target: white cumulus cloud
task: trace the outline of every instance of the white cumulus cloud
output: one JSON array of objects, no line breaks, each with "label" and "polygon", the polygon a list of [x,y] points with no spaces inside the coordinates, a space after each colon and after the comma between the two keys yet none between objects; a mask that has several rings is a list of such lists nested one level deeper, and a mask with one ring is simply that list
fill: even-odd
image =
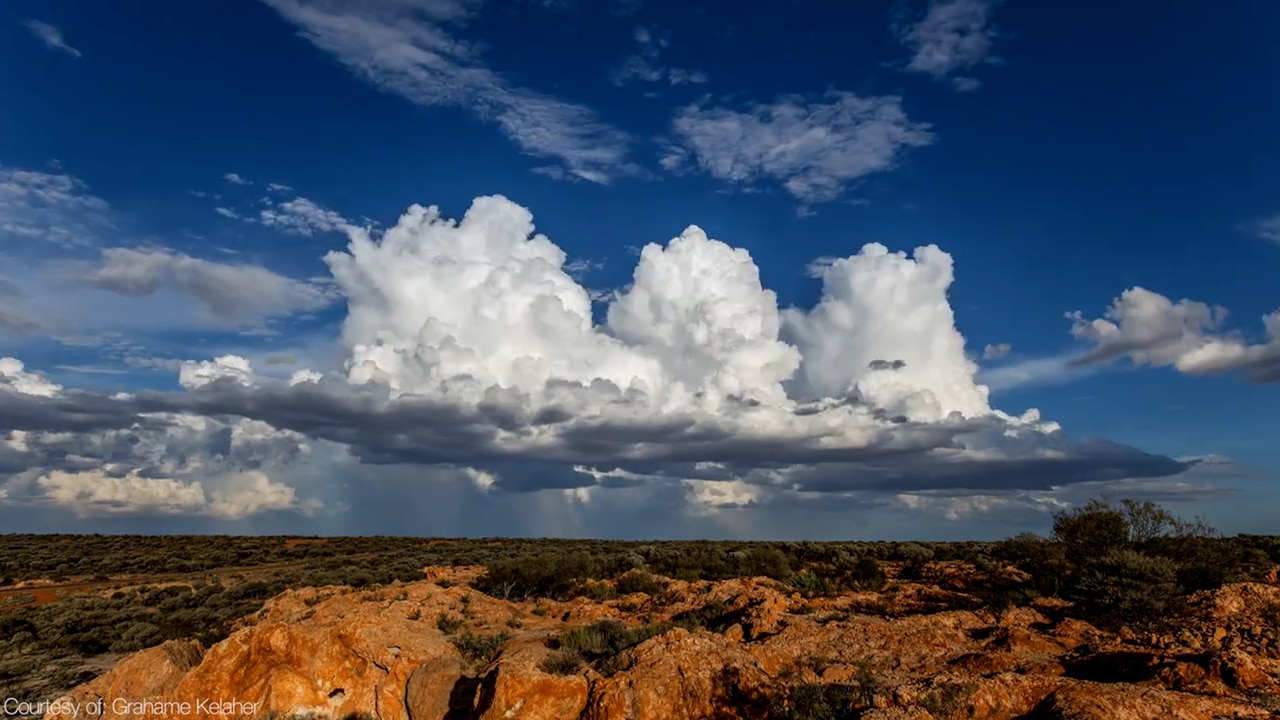
[{"label": "white cumulus cloud", "polygon": [[112,476],[100,470],[69,472],[59,470],[39,477],[35,483],[44,491],[44,496],[55,504],[69,508],[79,516],[174,514],[179,515],[204,515],[227,520],[238,520],[265,512],[306,509],[314,509],[315,503],[308,503],[301,509],[294,488],[273,481],[261,471],[249,471],[224,478],[217,488],[207,490],[200,481],[183,482],[170,478],[149,478],[132,471],[122,476]]},{"label": "white cumulus cloud", "polygon": [[984,347],[983,354],[983,359],[998,359],[1008,356],[1012,349],[1011,343],[1000,343],[998,344],[988,344]]},{"label": "white cumulus cloud", "polygon": [[9,357],[0,357],[0,387],[6,387],[21,394],[43,397],[54,397],[62,390],[61,386],[48,381],[40,374],[27,371],[24,364],[15,358]]},{"label": "white cumulus cloud", "polygon": [[993,47],[997,34],[990,23],[990,15],[997,0],[931,0],[924,17],[900,33],[901,41],[914,53],[906,67],[906,71],[926,74],[938,79],[950,78],[956,90],[967,91],[977,89],[981,83],[972,77],[953,75],[958,72],[968,71],[981,64],[991,62]]},{"label": "white cumulus cloud", "polygon": [[805,203],[833,201],[853,181],[894,167],[906,149],[932,144],[934,137],[928,125],[909,119],[898,96],[860,96],[845,92],[832,92],[817,102],[797,97],[782,97],[769,104],[758,104],[739,109],[698,105],[683,108],[672,123],[678,147],[662,161],[665,168],[674,170],[690,158],[703,171],[721,180],[748,186],[766,180],[778,183],[789,193]]},{"label": "white cumulus cloud", "polygon": [[[755,484],[776,485],[803,479],[821,486],[832,481],[804,464],[840,461],[843,474],[870,454],[904,451],[924,464],[910,471],[865,467],[859,483],[882,473],[925,476],[935,461],[962,475],[966,462],[1000,462],[1010,474],[1019,461],[1088,465],[1089,452],[1128,458],[1123,446],[1073,446],[1033,410],[1016,419],[991,407],[946,298],[953,278],[951,256],[929,245],[908,256],[875,244],[817,268],[824,292],[816,308],[780,310],[747,252],[727,246],[693,226],[665,245],[652,244],[642,251],[631,285],[614,296],[600,325],[593,324],[589,293],[566,272],[564,252],[534,229],[530,212],[502,197],[479,198],[460,221],[445,220],[436,208],[414,207],[380,238],[353,230],[350,249],[327,257],[337,285],[348,298],[349,312],[343,331],[349,383],[391,391],[396,414],[427,400],[453,407],[488,408],[506,418],[491,431],[475,431],[496,458],[513,453],[552,462],[574,459],[575,487],[601,481],[598,473],[614,470],[718,481],[746,478]],[[696,463],[677,471],[626,470],[627,463],[678,457]],[[537,466],[524,464],[516,474],[479,467],[504,482],[539,483]],[[773,471],[750,471],[758,462],[733,455],[773,454],[781,465]],[[368,443],[362,453],[376,455],[405,452],[379,440]],[[443,457],[457,450],[431,450],[426,438],[411,451],[421,457]]]},{"label": "white cumulus cloud", "polygon": [[279,203],[268,201],[268,207],[260,211],[258,220],[264,225],[290,234],[311,236],[318,232],[341,232],[355,226],[338,212],[320,205],[304,197],[298,197]]},{"label": "white cumulus cloud", "polygon": [[1175,302],[1160,294],[1137,286],[1125,291],[1106,311],[1103,318],[1088,319],[1079,311],[1067,314],[1073,321],[1072,335],[1090,343],[1093,349],[1076,360],[1078,364],[1096,364],[1127,356],[1134,364],[1174,368],[1188,374],[1242,373],[1253,382],[1267,383],[1280,381],[1280,308],[1262,318],[1263,332],[1259,342],[1251,342],[1239,332],[1222,329],[1228,312],[1225,308],[1187,299]]},{"label": "white cumulus cloud", "polygon": [[856,255],[826,263],[814,268],[823,281],[823,298],[812,311],[787,311],[787,330],[804,357],[796,382],[796,390],[807,398],[840,397],[853,393],[894,414],[929,421],[943,420],[955,413],[968,418],[990,413],[986,388],[973,382],[977,367],[964,353],[964,339],[955,326],[947,292],[953,280],[952,258],[935,246],[919,247],[913,257],[888,251],[883,245],[869,244]]},{"label": "white cumulus cloud", "polygon": [[[81,517],[184,515],[236,520],[271,511],[315,512],[322,506],[317,499],[300,497],[295,488],[273,478],[272,473],[285,471],[310,453],[311,447],[304,436],[250,419],[221,420],[190,414],[140,413],[129,423],[95,429],[57,427],[57,423],[38,430],[10,430],[0,434],[0,454],[6,454],[6,473],[0,473],[0,488],[6,502],[47,503],[66,508]],[[9,409],[15,404],[5,391],[55,401],[71,401],[76,395],[30,371],[14,358],[0,358],[0,400]],[[239,370],[251,374],[246,360],[227,356],[212,363],[191,363],[183,367],[183,384],[192,388]],[[113,399],[126,402],[133,396],[118,394]]]}]

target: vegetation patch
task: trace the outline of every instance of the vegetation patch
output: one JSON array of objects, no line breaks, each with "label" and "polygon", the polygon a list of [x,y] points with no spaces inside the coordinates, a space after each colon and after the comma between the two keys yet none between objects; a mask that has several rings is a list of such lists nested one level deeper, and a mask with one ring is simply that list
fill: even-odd
[{"label": "vegetation patch", "polygon": [[607,675],[621,669],[619,658],[621,653],[671,629],[669,624],[651,624],[633,627],[616,620],[610,619],[568,630],[555,638],[553,645],[556,650],[594,665],[598,670]]},{"label": "vegetation patch", "polygon": [[967,702],[977,689],[977,684],[972,682],[949,682],[943,683],[927,692],[920,702],[920,706],[928,712],[937,720],[955,720],[961,716]]},{"label": "vegetation patch", "polygon": [[586,663],[582,655],[578,651],[564,650],[556,650],[546,655],[537,667],[542,671],[549,674],[563,676],[577,674],[581,672]]},{"label": "vegetation patch", "polygon": [[487,664],[493,661],[498,655],[510,636],[505,632],[489,635],[480,635],[468,630],[456,636],[453,641],[455,646],[466,659],[472,662],[480,664]]}]

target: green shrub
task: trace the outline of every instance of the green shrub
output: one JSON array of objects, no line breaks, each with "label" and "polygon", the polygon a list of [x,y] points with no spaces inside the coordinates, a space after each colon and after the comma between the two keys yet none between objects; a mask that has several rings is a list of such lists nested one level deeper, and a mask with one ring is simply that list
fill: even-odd
[{"label": "green shrub", "polygon": [[792,576],[788,582],[791,586],[802,593],[809,595],[820,592],[826,585],[823,579],[811,570],[805,570]]},{"label": "green shrub", "polygon": [[769,547],[757,547],[751,549],[741,561],[741,574],[745,576],[762,576],[777,580],[784,580],[791,575],[791,567],[787,555],[777,548]]},{"label": "green shrub", "polygon": [[588,582],[580,588],[579,594],[598,602],[601,602],[615,598],[618,593],[612,585],[606,582],[598,581]]},{"label": "green shrub", "polygon": [[575,651],[558,650],[550,652],[539,664],[538,668],[543,672],[554,675],[571,675],[580,672],[585,663],[583,656]]},{"label": "green shrub", "polygon": [[934,557],[933,550],[917,543],[906,543],[899,548],[898,555],[902,560],[903,564],[899,574],[903,579],[916,580],[923,579],[925,567]]},{"label": "green shrub", "polygon": [[853,686],[837,684],[798,683],[786,687],[783,692],[774,697],[767,712],[768,720],[857,720],[865,706],[860,701],[860,690]]},{"label": "green shrub", "polygon": [[1148,556],[1130,549],[1113,549],[1098,558],[1086,561],[1081,567],[1071,589],[1070,598],[1092,619],[1101,624],[1145,624],[1155,620],[1172,608],[1178,595],[1177,566],[1168,558]]},{"label": "green shrub", "polygon": [[722,601],[714,601],[692,610],[681,613],[672,618],[672,625],[691,631],[706,629],[715,632],[722,631],[734,623],[736,615],[727,604]]},{"label": "green shrub", "polygon": [[555,641],[558,649],[577,653],[588,659],[596,659],[612,656],[626,649],[639,644],[665,631],[665,626],[649,625],[632,628],[617,620],[606,619],[590,625],[573,628],[559,635]]},{"label": "green shrub", "polygon": [[640,570],[634,570],[619,577],[616,582],[616,589],[619,594],[645,593],[652,596],[662,593],[667,588],[667,582],[653,574]]},{"label": "green shrub", "polygon": [[497,656],[510,636],[506,632],[490,635],[477,635],[468,630],[455,638],[454,644],[464,657],[473,662],[488,664]]},{"label": "green shrub", "polygon": [[1030,587],[1038,594],[1055,598],[1063,591],[1065,579],[1069,573],[1069,566],[1063,545],[1029,532],[1024,532],[1001,543],[996,550],[997,557],[1011,563],[1030,576]]},{"label": "green shrub", "polygon": [[475,588],[493,597],[516,600],[537,597],[564,598],[586,580],[596,577],[601,570],[592,556],[584,552],[554,554],[540,558],[521,558],[497,561],[488,565],[486,573],[477,581]]},{"label": "green shrub", "polygon": [[437,618],[437,628],[447,635],[451,635],[462,629],[467,624],[464,619],[449,615],[447,612],[441,612]]},{"label": "green shrub", "polygon": [[864,591],[877,591],[884,587],[887,580],[886,575],[881,564],[876,558],[868,556],[859,558],[854,564],[847,577],[851,588]]},{"label": "green shrub", "polygon": [[1078,565],[1124,547],[1130,538],[1129,521],[1124,512],[1100,500],[1092,500],[1084,505],[1068,510],[1062,510],[1053,515],[1053,539],[1062,543],[1068,561]]},{"label": "green shrub", "polygon": [[958,717],[966,702],[977,689],[977,684],[970,682],[959,683],[953,682],[948,682],[932,689],[922,698],[920,705],[936,720],[951,720]]},{"label": "green shrub", "polygon": [[1077,565],[1101,557],[1111,551],[1123,548],[1130,540],[1130,527],[1124,512],[1101,500],[1091,500],[1087,504],[1058,512],[1054,515],[1053,538],[1063,545],[1067,561]]}]

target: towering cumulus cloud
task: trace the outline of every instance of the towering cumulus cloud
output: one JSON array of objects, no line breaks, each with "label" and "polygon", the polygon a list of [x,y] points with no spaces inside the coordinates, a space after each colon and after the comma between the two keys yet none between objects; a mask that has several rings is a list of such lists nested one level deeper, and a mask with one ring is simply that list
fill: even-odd
[{"label": "towering cumulus cloud", "polygon": [[186,391],[106,398],[83,392],[58,395],[59,408],[40,408],[30,393],[44,381],[12,363],[0,366],[4,382],[29,392],[25,405],[0,406],[0,420],[20,430],[55,427],[57,413],[77,411],[76,420],[120,427],[132,414],[156,424],[184,416],[236,417],[283,443],[334,443],[363,463],[436,465],[490,493],[560,488],[579,501],[596,503],[591,488],[651,488],[665,498],[678,493],[690,507],[786,505],[842,495],[861,504],[873,493],[993,493],[1049,490],[1073,483],[1173,475],[1186,464],[1106,441],[1072,441],[1033,409],[1016,417],[991,408],[947,301],[954,273],[950,256],[931,245],[907,255],[870,243],[850,257],[823,261],[812,268],[823,286],[820,300],[812,309],[780,309],[749,254],[690,226],[675,239],[643,248],[630,285],[613,295],[598,323],[589,293],[566,272],[566,254],[535,228],[530,211],[500,196],[477,198],[461,220],[448,220],[434,207],[413,206],[385,233],[348,227],[349,248],[325,257],[349,310],[342,330],[346,366],[327,374],[299,370],[288,382],[258,376],[246,359],[230,356],[186,364],[179,380]]},{"label": "towering cumulus cloud", "polygon": [[778,340],[779,319],[775,294],[761,287],[757,269],[747,252],[707,238],[699,228],[691,227],[665,247],[650,245],[643,250],[632,286],[612,302],[605,327],[594,327],[589,294],[564,271],[565,254],[543,235],[535,234],[530,212],[501,197],[479,198],[459,224],[442,219],[436,209],[413,208],[378,241],[355,232],[349,253],[333,253],[327,258],[337,282],[351,300],[343,335],[351,354],[349,378],[354,383],[380,382],[399,392],[478,402],[493,388],[518,390],[536,405],[547,404],[563,385],[606,386],[657,412],[716,411],[727,397],[779,405],[787,401],[780,384],[799,366],[799,352]]},{"label": "towering cumulus cloud", "polygon": [[987,388],[974,382],[977,366],[966,356],[964,339],[955,327],[947,293],[953,279],[951,256],[932,245],[918,249],[913,258],[890,252],[880,244],[869,244],[857,255],[817,265],[814,269],[824,284],[820,303],[811,312],[787,311],[788,328],[805,358],[795,388],[806,397],[824,397],[856,392],[875,406],[921,421],[939,421],[955,413],[967,418],[990,414]]},{"label": "towering cumulus cloud", "polygon": [[383,384],[397,393],[476,403],[498,391],[512,391],[531,409],[576,397],[575,415],[607,416],[620,399],[649,413],[709,415],[728,420],[749,408],[769,416],[779,431],[805,423],[796,412],[800,403],[857,400],[859,404],[926,423],[990,415],[986,388],[974,383],[975,365],[968,359],[945,294],[952,281],[951,257],[934,246],[919,249],[914,259],[876,244],[820,268],[824,297],[812,311],[779,311],[775,294],[761,286],[758,269],[747,251],[730,247],[692,225],[664,247],[653,243],[643,249],[631,285],[611,300],[604,325],[593,325],[589,293],[564,271],[565,253],[534,229],[531,213],[503,197],[478,198],[459,223],[443,219],[436,208],[415,207],[379,239],[354,231],[349,253],[331,253],[326,260],[351,305],[343,335],[350,352],[349,381]]},{"label": "towering cumulus cloud", "polygon": [[[1017,418],[991,408],[946,299],[953,277],[951,256],[931,245],[909,256],[871,243],[855,255],[814,266],[824,291],[815,308],[780,310],[748,252],[715,240],[693,225],[668,243],[644,247],[630,285],[613,296],[601,324],[594,323],[589,293],[565,271],[565,253],[535,229],[530,211],[502,197],[479,197],[459,222],[443,218],[437,208],[414,207],[380,237],[352,229],[349,250],[326,256],[336,282],[350,302],[342,337],[349,352],[345,380],[366,392],[383,387],[391,399],[373,409],[362,394],[358,413],[376,412],[383,428],[426,411],[452,413],[450,443],[424,428],[396,427],[396,441],[361,433],[329,433],[368,459],[468,464],[502,487],[513,459],[547,462],[545,486],[564,487],[563,473],[578,476],[567,487],[623,477],[783,482],[818,464],[888,476],[909,464],[919,484],[935,469],[953,484],[966,482],[966,468],[988,473],[999,462],[1003,484],[1069,482],[1075,470],[1088,477],[1169,474],[1180,465],[1114,444],[1074,444],[1032,410]],[[350,393],[325,380],[307,402],[326,395],[352,412]],[[1018,478],[1022,471],[1059,460],[1065,464],[1041,478]],[[984,488],[995,480],[976,476],[967,480]],[[1095,455],[1106,456],[1106,468],[1090,463]],[[463,426],[471,445],[457,442]]]}]

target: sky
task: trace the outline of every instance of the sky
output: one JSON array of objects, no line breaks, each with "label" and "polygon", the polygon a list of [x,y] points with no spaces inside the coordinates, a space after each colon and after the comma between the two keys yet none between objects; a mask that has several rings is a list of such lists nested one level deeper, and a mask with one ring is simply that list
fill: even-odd
[{"label": "sky", "polygon": [[1280,96],[1267,90],[1280,78],[1280,5],[1251,2],[1161,5],[1083,0],[788,0],[764,4],[627,0],[196,0],[162,6],[140,0],[10,0],[0,11],[0,530],[15,532],[222,533],[797,539],[992,539],[1047,529],[1055,512],[1095,497],[1151,499],[1229,532],[1276,533],[1280,492]]}]

